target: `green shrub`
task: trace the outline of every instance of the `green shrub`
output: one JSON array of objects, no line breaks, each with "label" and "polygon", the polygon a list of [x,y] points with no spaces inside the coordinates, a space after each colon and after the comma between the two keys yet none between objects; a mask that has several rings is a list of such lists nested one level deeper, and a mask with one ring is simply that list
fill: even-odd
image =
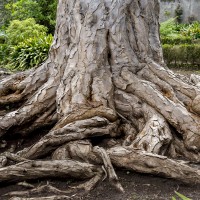
[{"label": "green shrub", "polygon": [[0,44],[4,44],[6,42],[7,38],[7,36],[5,32],[4,31],[0,31]]},{"label": "green shrub", "polygon": [[162,44],[170,44],[174,45],[181,44],[191,44],[193,43],[193,39],[191,37],[178,35],[177,37],[171,37],[169,36],[161,37],[161,40]]},{"label": "green shrub", "polygon": [[177,24],[175,18],[172,18],[166,21],[161,23],[160,30],[161,40],[162,44],[191,44],[193,42],[193,38],[191,36],[187,35],[185,35],[181,34],[182,30],[185,29],[183,30],[187,29],[188,25],[184,24]]},{"label": "green shrub", "polygon": [[185,36],[190,37],[194,39],[199,39],[200,37],[200,23],[198,22],[193,22],[192,24],[188,25],[188,27],[181,30],[181,34]]},{"label": "green shrub", "polygon": [[169,65],[174,61],[174,57],[173,52],[172,50],[173,46],[169,44],[164,44],[163,46],[162,44],[163,50],[163,54],[165,62]]},{"label": "green shrub", "polygon": [[8,62],[7,58],[8,60],[9,50],[9,46],[6,44],[0,44],[0,65],[4,65]]},{"label": "green shrub", "polygon": [[10,24],[6,31],[6,35],[7,39],[3,42],[5,43],[0,46],[0,64],[5,66],[7,68],[14,70],[24,70],[32,67],[37,66],[46,59],[50,46],[52,42],[52,35],[47,35],[47,28],[41,25],[37,24],[34,19],[30,18],[22,21],[17,20],[13,20]]},{"label": "green shrub", "polygon": [[160,30],[160,32],[162,44],[171,44],[175,45],[180,44],[190,44],[198,42],[198,39],[200,39],[200,24],[199,22],[195,22],[191,24],[179,24],[175,22],[175,18],[171,18],[171,19],[161,23]]},{"label": "green shrub", "polygon": [[48,32],[52,34],[54,33],[56,22],[56,15],[58,0],[39,0],[38,3],[39,4],[42,15],[41,15],[40,19],[36,20],[38,23],[43,25],[47,27],[48,27]]},{"label": "green shrub", "polygon": [[176,19],[174,18],[170,18],[170,19],[166,21],[161,23],[160,26],[160,32],[161,36],[165,37],[168,36],[177,37],[178,35],[178,33],[176,29]]},{"label": "green shrub", "polygon": [[11,45],[17,45],[17,44],[26,40],[30,38],[46,36],[47,28],[44,26],[37,24],[33,18],[30,18],[22,21],[16,20],[11,21],[10,25],[9,26],[6,31],[6,33],[8,37],[8,43]]},{"label": "green shrub", "polygon": [[7,66],[7,68],[14,70],[16,69],[19,70],[23,70],[37,66],[44,61],[47,57],[49,49],[53,39],[52,35],[47,35],[49,36],[43,36],[31,38],[19,43],[20,44],[11,47],[10,54]]},{"label": "green shrub", "polygon": [[186,44],[176,45],[164,44],[163,47],[163,52],[164,58],[168,66],[176,66],[174,67],[181,66],[185,66],[183,65],[190,66],[195,65],[200,66],[200,44]]}]

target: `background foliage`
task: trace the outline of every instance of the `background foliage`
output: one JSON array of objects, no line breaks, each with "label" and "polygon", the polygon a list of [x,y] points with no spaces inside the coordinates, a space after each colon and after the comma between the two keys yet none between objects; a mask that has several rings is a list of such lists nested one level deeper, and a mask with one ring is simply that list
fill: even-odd
[{"label": "background foliage", "polygon": [[24,70],[31,67],[37,66],[46,59],[50,46],[52,42],[55,25],[56,12],[57,2],[58,0],[6,0],[3,4],[3,9],[4,17],[1,21],[0,26],[0,67],[5,67],[12,70]]},{"label": "background foliage", "polygon": [[199,68],[200,66],[200,23],[196,21],[191,24],[178,24],[175,19],[170,19],[160,24],[162,25],[160,26],[161,42],[162,40],[164,58],[168,66],[178,67],[191,68]]},{"label": "background foliage", "polygon": [[[23,70],[32,67],[37,66],[46,59],[52,40],[54,31],[56,15],[56,9],[58,0],[3,0],[2,18],[0,22],[0,67],[5,67],[11,69]],[[191,24],[181,24],[177,23],[177,19],[173,18],[161,23],[160,30],[161,39],[163,47],[164,58],[167,64],[174,67],[185,66],[189,67],[194,66],[200,67],[200,22],[194,22]]]},{"label": "background foliage", "polygon": [[14,46],[11,47],[10,51],[10,55],[8,60],[8,64],[7,64],[10,69],[24,70],[25,69],[31,68],[35,66],[37,66],[41,63],[47,58],[49,47],[51,45],[52,41],[52,36],[50,35],[42,35],[39,37],[34,37],[23,41]]},{"label": "background foliage", "polygon": [[36,23],[35,19],[31,18],[27,18],[29,19],[21,20],[23,21],[15,20],[11,21],[9,26],[8,27],[5,32],[7,36],[8,40],[8,44],[15,45],[26,40],[30,38],[34,38],[43,36],[47,34],[47,29],[45,26],[37,24]]},{"label": "background foliage", "polygon": [[53,34],[55,27],[56,9],[58,0],[7,0],[9,1],[5,6],[5,10],[8,14],[7,13],[6,25],[10,22],[8,21],[17,20],[24,20],[28,18],[34,18],[36,22],[37,23],[43,25],[47,27],[49,33]]}]

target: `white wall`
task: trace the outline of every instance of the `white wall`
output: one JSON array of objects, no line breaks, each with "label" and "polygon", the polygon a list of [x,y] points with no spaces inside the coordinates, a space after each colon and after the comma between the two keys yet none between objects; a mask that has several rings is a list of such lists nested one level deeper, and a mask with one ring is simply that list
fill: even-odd
[{"label": "white wall", "polygon": [[161,0],[160,3],[160,21],[164,21],[167,20],[167,19],[175,16],[175,11],[178,5],[179,4],[180,4],[183,10],[183,17],[182,15],[183,22],[188,22],[188,18],[192,16],[194,16],[196,20],[200,21],[200,0],[173,0],[165,1]]}]

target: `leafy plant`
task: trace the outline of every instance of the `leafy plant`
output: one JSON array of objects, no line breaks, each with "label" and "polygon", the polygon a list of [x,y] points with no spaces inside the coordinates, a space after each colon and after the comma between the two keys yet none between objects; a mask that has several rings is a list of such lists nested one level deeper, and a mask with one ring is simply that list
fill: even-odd
[{"label": "leafy plant", "polygon": [[166,21],[161,23],[160,28],[160,32],[161,36],[165,36],[176,35],[178,34],[176,30],[176,20],[175,18],[171,18]]},{"label": "leafy plant", "polygon": [[[177,192],[174,193],[180,198],[178,199],[185,200],[193,200],[189,198],[188,198],[182,194],[181,194]],[[172,197],[172,200],[176,200],[176,198],[174,197]]]},{"label": "leafy plant", "polygon": [[199,22],[195,22],[191,24],[179,24],[175,22],[175,18],[173,18],[161,23],[160,32],[162,45],[163,44],[179,45],[184,44],[195,44],[199,43],[200,39],[200,24]]},{"label": "leafy plant", "polygon": [[13,20],[10,24],[5,33],[1,35],[7,38],[0,45],[0,65],[4,65],[7,68],[14,70],[25,70],[25,69],[37,66],[47,58],[48,51],[51,44],[53,36],[51,34],[47,35],[47,27],[37,24],[34,19],[30,18],[22,21],[17,20]]},{"label": "leafy plant", "polygon": [[0,28],[3,29],[6,27],[11,19],[11,15],[10,11],[9,11],[5,8],[8,3],[14,2],[14,0],[2,0],[4,1],[0,1],[1,3],[0,2],[1,6],[0,19]]},{"label": "leafy plant", "polygon": [[186,36],[188,36],[194,39],[199,39],[200,37],[200,24],[199,22],[195,22],[191,24],[186,28],[182,29],[181,33]]},{"label": "leafy plant", "polygon": [[47,57],[50,45],[51,45],[53,37],[51,36],[53,35],[49,35],[47,36],[41,36],[37,38],[36,37],[28,39],[24,41],[19,43],[19,44],[12,47],[11,49],[10,56],[7,66],[7,68],[14,70],[16,69],[19,70],[23,70],[37,66],[44,61]]}]

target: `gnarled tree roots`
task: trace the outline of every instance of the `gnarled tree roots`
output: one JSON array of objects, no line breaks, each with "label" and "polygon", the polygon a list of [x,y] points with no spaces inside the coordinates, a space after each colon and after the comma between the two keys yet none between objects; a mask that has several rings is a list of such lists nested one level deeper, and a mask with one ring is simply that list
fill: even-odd
[{"label": "gnarled tree roots", "polygon": [[[60,177],[72,177],[80,179],[89,179],[87,182],[76,187],[88,191],[94,188],[97,183],[108,177],[111,184],[119,191],[124,191],[112,166],[121,167],[138,172],[155,174],[189,183],[200,183],[200,171],[198,165],[200,160],[199,153],[199,117],[192,109],[192,105],[184,105],[175,93],[175,89],[159,76],[159,70],[156,78],[165,83],[167,89],[159,88],[157,84],[158,81],[154,77],[155,83],[145,79],[144,76],[140,70],[141,75],[137,76],[126,69],[122,70],[121,81],[123,88],[118,84],[114,92],[115,110],[102,105],[92,106],[84,106],[60,118],[56,117],[56,106],[50,103],[35,110],[33,104],[26,103],[15,111],[12,111],[1,117],[1,133],[4,142],[13,134],[9,132],[10,127],[16,127],[18,137],[22,139],[34,130],[43,127],[46,120],[46,124],[54,124],[50,131],[31,146],[23,149],[15,153],[9,152],[8,144],[2,145],[2,153],[0,157],[0,182],[16,182],[39,178]],[[70,198],[65,191],[62,191],[51,186],[44,186],[24,192],[11,192],[7,195],[15,197],[11,199],[24,199],[25,196],[38,195],[44,188],[53,192],[55,196],[50,196],[42,199],[64,199]],[[40,88],[31,99],[36,99],[35,104],[40,104],[38,96],[41,91]],[[187,95],[188,99],[195,99],[195,96],[185,94],[183,90],[183,96]],[[39,158],[51,155],[51,160],[43,160]],[[168,77],[175,81],[180,81],[171,76],[170,71]],[[193,91],[198,92],[197,88],[188,85]],[[154,76],[157,75],[148,67],[149,72]],[[188,161],[177,160],[180,156]],[[49,98],[49,102],[54,102],[53,98]],[[27,128],[26,121],[31,125]],[[29,106],[32,106],[31,112],[29,112]],[[22,127],[21,136],[19,125]],[[17,163],[11,165],[9,161]],[[29,120],[31,116],[35,120]],[[46,92],[44,96],[49,96]]]}]

